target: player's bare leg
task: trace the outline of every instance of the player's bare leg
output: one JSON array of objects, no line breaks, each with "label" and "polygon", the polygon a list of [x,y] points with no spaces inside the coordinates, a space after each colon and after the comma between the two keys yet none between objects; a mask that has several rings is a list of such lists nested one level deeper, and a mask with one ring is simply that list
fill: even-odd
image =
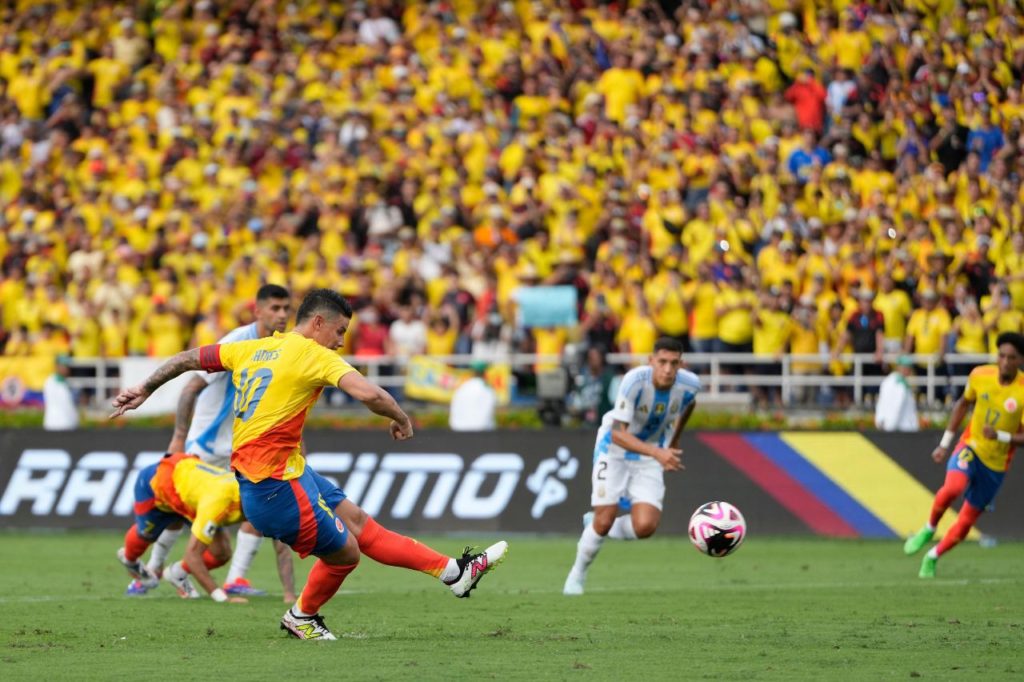
[{"label": "player's bare leg", "polygon": [[303,639],[336,640],[337,639],[325,625],[319,613],[322,606],[336,594],[346,577],[357,567],[360,557],[359,546],[354,534],[350,531],[342,548],[330,554],[319,557],[311,570],[305,586],[297,602],[286,612],[281,621],[281,628],[296,638]]},{"label": "player's bare leg", "polygon": [[467,597],[484,575],[494,569],[507,555],[507,544],[503,541],[493,544],[482,552],[474,553],[468,547],[460,558],[449,557],[414,539],[394,532],[380,525],[357,505],[346,499],[335,508],[335,512],[359,541],[361,553],[382,564],[410,569],[426,573],[441,580],[458,597]]},{"label": "player's bare leg", "polygon": [[291,548],[286,544],[276,539],[273,542],[276,557],[276,561],[279,578],[284,592],[284,602],[290,604],[294,603],[297,598],[295,589],[293,555]]},{"label": "player's bare leg", "polygon": [[579,595],[583,594],[586,577],[590,566],[595,559],[605,539],[615,522],[619,507],[615,505],[594,506],[592,523],[585,528],[577,545],[577,552],[574,564],[568,575],[563,588],[563,594],[570,595]]}]

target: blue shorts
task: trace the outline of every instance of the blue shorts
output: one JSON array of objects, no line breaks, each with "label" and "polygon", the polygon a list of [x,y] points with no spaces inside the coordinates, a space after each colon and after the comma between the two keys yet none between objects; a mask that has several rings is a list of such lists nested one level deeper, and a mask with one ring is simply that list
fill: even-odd
[{"label": "blue shorts", "polygon": [[992,503],[1004,479],[1005,472],[997,472],[989,469],[969,446],[964,445],[955,451],[949,459],[947,465],[947,471],[957,471],[967,475],[969,483],[963,499],[977,509],[984,510]]},{"label": "blue shorts", "polygon": [[157,508],[155,496],[151,483],[155,475],[159,463],[155,463],[140,470],[134,488],[135,498],[134,510],[137,531],[140,537],[151,542],[156,540],[166,527],[176,521],[188,521],[176,513],[163,511]]},{"label": "blue shorts", "polygon": [[340,550],[346,543],[349,531],[333,511],[346,497],[341,489],[307,466],[299,478],[285,481],[269,478],[254,484],[240,474],[236,474],[239,485],[242,508],[246,519],[264,535],[282,541],[304,558],[310,555],[325,556]]}]

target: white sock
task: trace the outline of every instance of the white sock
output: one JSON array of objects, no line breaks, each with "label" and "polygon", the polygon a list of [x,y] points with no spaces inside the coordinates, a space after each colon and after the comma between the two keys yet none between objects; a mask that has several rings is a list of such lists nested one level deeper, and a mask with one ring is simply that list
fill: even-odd
[{"label": "white sock", "polygon": [[152,573],[158,574],[163,570],[167,557],[172,547],[184,529],[180,528],[177,529],[165,529],[153,545],[147,566]]},{"label": "white sock", "polygon": [[183,561],[178,561],[167,568],[166,573],[172,579],[180,581],[187,577],[188,573],[185,569]]},{"label": "white sock", "polygon": [[254,535],[238,530],[235,549],[225,584],[231,584],[240,578],[245,578],[254,557],[264,539],[262,535]]},{"label": "white sock", "polygon": [[927,552],[926,556],[932,559],[937,559],[938,557],[937,548],[937,544],[936,546],[932,548]]},{"label": "white sock", "polygon": [[448,564],[439,576],[439,578],[443,583],[448,584],[457,579],[461,573],[456,559],[450,557]]},{"label": "white sock", "polygon": [[615,519],[607,537],[620,540],[636,540],[638,537],[634,528],[631,515],[624,515]]},{"label": "white sock", "polygon": [[581,578],[585,576],[589,567],[596,557],[602,545],[605,538],[597,533],[591,524],[583,532],[577,546],[577,555],[572,569],[572,573]]},{"label": "white sock", "polygon": [[316,614],[307,613],[301,610],[298,605],[298,601],[291,609],[294,616],[305,618],[308,618]]},{"label": "white sock", "polygon": [[925,526],[927,530],[934,533],[936,529],[936,527],[929,522],[926,522]]}]

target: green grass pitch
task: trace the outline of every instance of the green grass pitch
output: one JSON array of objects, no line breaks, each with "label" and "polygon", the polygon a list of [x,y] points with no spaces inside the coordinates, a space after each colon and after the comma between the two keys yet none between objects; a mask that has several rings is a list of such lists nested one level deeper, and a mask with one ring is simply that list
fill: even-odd
[{"label": "green grass pitch", "polygon": [[[940,578],[923,582],[916,577],[919,560],[903,556],[900,542],[803,540],[752,538],[734,555],[720,560],[700,556],[683,537],[629,543],[609,541],[592,570],[585,597],[563,597],[559,591],[574,554],[574,539],[510,537],[510,557],[466,600],[457,600],[431,577],[378,565],[367,558],[322,614],[341,641],[317,643],[289,639],[277,626],[285,607],[279,594],[238,605],[180,601],[166,584],[145,599],[122,596],[128,577],[114,557],[121,535],[114,533],[19,534],[0,533],[0,680],[78,679],[177,680],[454,680],[479,679],[580,680],[750,680],[1015,679],[1024,678],[1024,575],[1024,544],[1010,542],[989,550],[967,543],[939,562]],[[250,577],[256,585],[278,589],[271,548],[262,548]],[[461,551],[464,537],[423,538],[449,554]],[[311,563],[296,563],[300,587]],[[495,538],[471,538],[481,546]]]}]

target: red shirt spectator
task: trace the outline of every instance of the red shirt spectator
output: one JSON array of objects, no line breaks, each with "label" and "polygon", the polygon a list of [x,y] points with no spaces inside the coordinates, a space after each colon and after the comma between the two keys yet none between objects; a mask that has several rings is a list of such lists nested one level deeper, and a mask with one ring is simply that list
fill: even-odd
[{"label": "red shirt spectator", "polygon": [[798,125],[804,129],[810,129],[820,133],[823,129],[827,91],[814,77],[813,71],[809,69],[801,74],[793,85],[788,88],[785,93],[785,99],[793,105],[796,111]]}]

